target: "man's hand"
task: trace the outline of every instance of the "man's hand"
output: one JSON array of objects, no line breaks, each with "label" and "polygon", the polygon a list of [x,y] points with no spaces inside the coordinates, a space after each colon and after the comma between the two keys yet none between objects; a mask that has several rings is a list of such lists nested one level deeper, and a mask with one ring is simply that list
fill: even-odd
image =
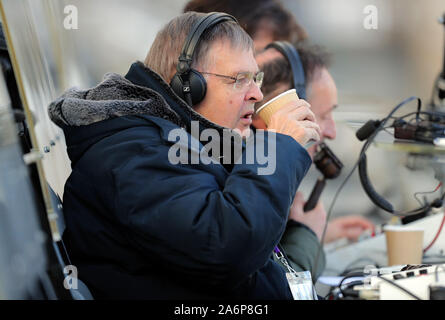
[{"label": "man's hand", "polygon": [[[328,224],[324,241],[324,244],[338,240],[342,238],[346,238],[352,241],[357,241],[359,237],[364,231],[369,230],[374,231],[375,227],[374,224],[365,218],[360,216],[346,216],[333,219]],[[317,236],[320,241],[326,221],[326,212],[322,203],[319,201],[314,209],[306,212],[303,211],[303,207],[305,203],[303,196],[301,192],[297,192],[290,209],[289,219],[297,221],[309,227]]]},{"label": "man's hand", "polygon": [[288,135],[295,139],[299,143],[303,146],[307,144],[310,140],[319,141],[321,132],[319,126],[315,121],[315,116],[310,109],[310,104],[304,100],[300,99],[299,100],[290,102],[273,114],[268,126],[268,130],[273,130],[279,133]]},{"label": "man's hand", "polygon": [[335,219],[328,223],[328,225],[324,241],[324,243],[328,243],[343,238],[347,238],[352,241],[357,241],[359,237],[364,231],[369,229],[374,231],[375,227],[372,222],[360,216],[346,216],[344,217],[339,217]]},{"label": "man's hand", "polygon": [[326,212],[322,203],[319,201],[314,209],[306,212],[303,211],[303,207],[305,203],[303,196],[301,192],[297,192],[295,196],[292,204],[290,210],[289,219],[295,220],[305,225],[314,231],[320,241],[322,235],[326,220]]}]

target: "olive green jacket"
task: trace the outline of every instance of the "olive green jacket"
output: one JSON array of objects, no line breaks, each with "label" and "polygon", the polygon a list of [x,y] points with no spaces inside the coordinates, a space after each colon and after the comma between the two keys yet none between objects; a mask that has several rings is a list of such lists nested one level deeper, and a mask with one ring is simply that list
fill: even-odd
[{"label": "olive green jacket", "polygon": [[[288,262],[295,271],[311,271],[311,274],[314,284],[317,279],[322,273],[326,264],[326,258],[323,250],[320,251],[318,261],[317,271],[315,273],[315,262],[320,243],[317,237],[313,231],[305,225],[293,220],[289,220],[287,224],[286,229],[280,241],[280,250],[284,252]],[[280,264],[287,270],[287,269],[281,262]]]}]

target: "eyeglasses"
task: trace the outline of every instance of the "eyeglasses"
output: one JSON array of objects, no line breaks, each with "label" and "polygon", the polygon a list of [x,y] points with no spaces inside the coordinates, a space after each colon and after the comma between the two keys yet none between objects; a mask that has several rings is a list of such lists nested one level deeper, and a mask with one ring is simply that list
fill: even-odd
[{"label": "eyeglasses", "polygon": [[264,72],[260,71],[256,73],[250,72],[241,72],[236,75],[236,77],[206,72],[201,72],[199,73],[211,75],[233,80],[234,85],[234,89],[235,89],[239,90],[244,89],[251,85],[253,79],[257,87],[261,88],[264,76]]}]

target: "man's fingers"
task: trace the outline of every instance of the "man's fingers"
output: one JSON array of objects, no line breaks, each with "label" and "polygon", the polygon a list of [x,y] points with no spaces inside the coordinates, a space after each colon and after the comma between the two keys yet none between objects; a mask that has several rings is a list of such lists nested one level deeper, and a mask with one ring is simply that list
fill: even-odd
[{"label": "man's fingers", "polygon": [[[303,100],[299,101],[290,103],[279,110],[273,115],[269,124],[269,129],[276,129],[276,132],[288,135],[294,138],[299,144],[304,145],[311,140],[318,141],[320,140],[321,132],[320,128],[315,121],[315,115],[309,108],[309,104]],[[297,102],[300,104],[296,107]]]},{"label": "man's fingers", "polygon": [[306,100],[300,99],[299,100],[293,101],[291,101],[286,104],[281,108],[280,107],[280,111],[289,112],[300,107],[306,107],[310,109],[311,107],[311,106]]},{"label": "man's fingers", "polygon": [[306,106],[300,106],[285,112],[293,118],[299,121],[305,120],[314,121],[315,121],[315,116],[313,112]]},{"label": "man's fingers", "polygon": [[308,120],[304,120],[302,121],[298,121],[298,123],[299,125],[304,127],[310,129],[310,128],[315,130],[320,133],[321,131],[320,126],[316,123]]},{"label": "man's fingers", "polygon": [[287,114],[290,115],[297,120],[302,120],[307,119],[311,121],[315,121],[315,117],[314,113],[310,110],[310,104],[303,100],[299,100],[302,102],[298,104],[294,103],[296,102],[291,102],[288,104],[284,106],[275,113],[283,114]]},{"label": "man's fingers", "polygon": [[320,140],[320,131],[318,127],[307,126],[305,127],[306,135],[306,139],[307,137],[306,143],[311,140],[318,141]]}]

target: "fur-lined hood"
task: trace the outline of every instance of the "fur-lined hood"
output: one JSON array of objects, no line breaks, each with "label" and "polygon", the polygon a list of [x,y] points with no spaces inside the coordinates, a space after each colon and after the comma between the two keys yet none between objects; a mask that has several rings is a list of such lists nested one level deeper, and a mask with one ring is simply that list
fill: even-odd
[{"label": "fur-lined hood", "polygon": [[75,88],[70,89],[49,105],[49,115],[52,121],[61,127],[72,126],[83,126],[110,119],[122,116],[137,115],[151,115],[163,118],[172,122],[180,126],[184,126],[178,115],[169,107],[161,95],[151,89],[135,85],[120,75],[113,73],[109,73],[104,76],[104,80],[94,88],[83,90]]},{"label": "fur-lined hood", "polygon": [[[206,119],[196,112],[175,94],[169,85],[158,75],[140,62],[136,62],[132,65],[128,74],[124,77],[115,73],[107,73],[102,82],[95,87],[84,90],[76,88],[69,89],[60,97],[49,105],[48,111],[51,120],[62,128],[69,126],[85,126],[101,121],[123,116],[136,115],[152,115],[172,122],[181,127],[185,127],[188,121],[199,121],[203,128],[213,128],[219,130],[224,130],[224,128]],[[188,115],[189,119],[184,119],[177,111]],[[176,111],[171,108],[174,103]]]}]

